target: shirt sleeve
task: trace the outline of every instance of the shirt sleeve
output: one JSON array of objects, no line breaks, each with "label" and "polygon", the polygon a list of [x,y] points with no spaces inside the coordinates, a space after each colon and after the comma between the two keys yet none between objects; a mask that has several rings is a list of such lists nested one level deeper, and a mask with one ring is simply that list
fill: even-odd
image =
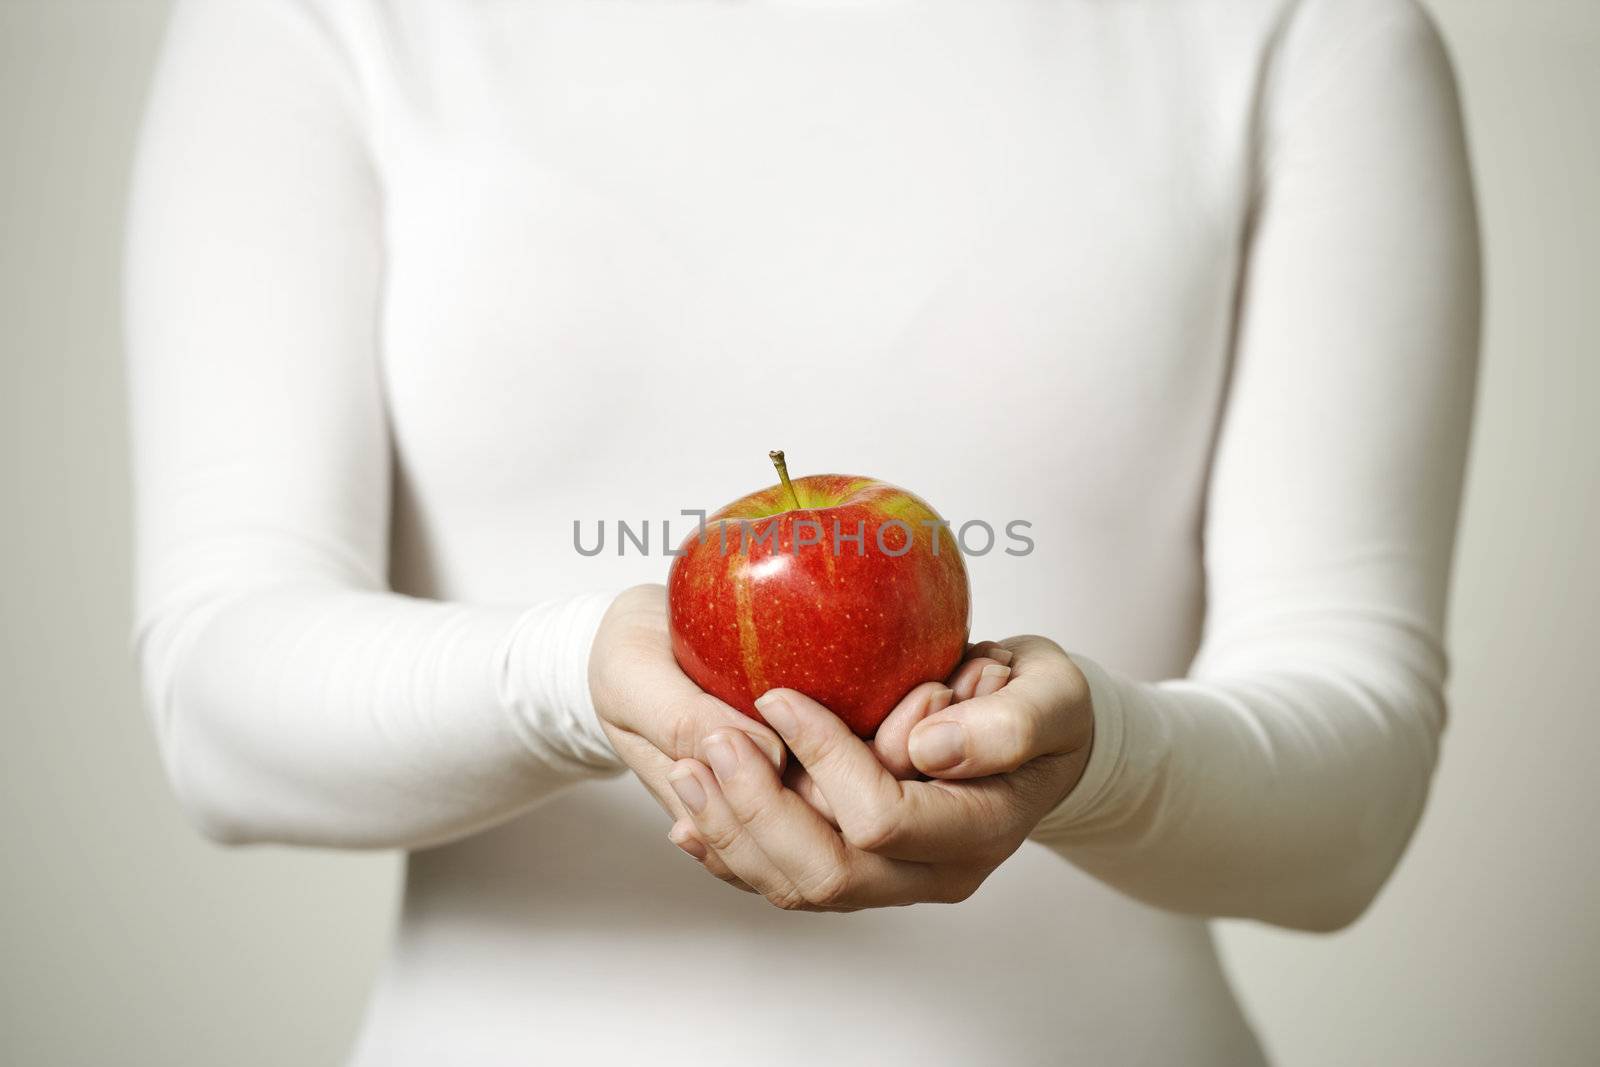
[{"label": "shirt sleeve", "polygon": [[567,784],[620,768],[589,704],[586,659],[609,594],[507,608],[444,603],[399,596],[386,587],[391,461],[378,358],[382,253],[381,194],[365,143],[359,84],[315,8],[291,0],[186,1],[175,10],[144,127],[130,208],[127,321],[138,535],[136,644],[164,761],[182,803],[208,833],[227,842],[276,841],[358,847],[420,846],[457,836],[510,816]]},{"label": "shirt sleeve", "polygon": [[1474,203],[1458,105],[1447,57],[1430,20],[1409,0],[1299,4],[1269,69],[1257,134],[1259,173],[1229,393],[1211,476],[1203,536],[1208,606],[1202,645],[1187,678],[1152,684],[1132,680],[1080,656],[1093,695],[1096,737],[1084,778],[1034,834],[1088,872],[1143,901],[1186,913],[1253,918],[1304,929],[1335,929],[1358,917],[1389,875],[1419,819],[1445,721],[1443,627],[1447,585],[1475,384],[1479,317],[1479,265]]}]

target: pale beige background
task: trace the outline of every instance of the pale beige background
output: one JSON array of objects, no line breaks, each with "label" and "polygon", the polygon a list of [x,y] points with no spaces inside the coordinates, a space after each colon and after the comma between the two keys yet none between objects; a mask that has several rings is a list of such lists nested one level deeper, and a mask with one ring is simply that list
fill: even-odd
[{"label": "pale beige background", "polygon": [[[163,784],[128,660],[128,508],[117,316],[119,230],[130,149],[166,3],[0,0],[0,645],[0,1063],[23,1065],[312,1065],[340,1061],[395,913],[396,859],[271,849],[226,851],[204,843],[185,824]],[[1436,0],[1434,6],[1458,61],[1479,177],[1489,278],[1486,359],[1452,621],[1455,663],[1453,720],[1434,796],[1418,839],[1377,906],[1354,929],[1326,939],[1231,925],[1222,935],[1237,982],[1264,1037],[1283,1065],[1593,1064],[1600,1060],[1600,859],[1592,782],[1600,752],[1600,350],[1600,4],[1593,0]]]}]

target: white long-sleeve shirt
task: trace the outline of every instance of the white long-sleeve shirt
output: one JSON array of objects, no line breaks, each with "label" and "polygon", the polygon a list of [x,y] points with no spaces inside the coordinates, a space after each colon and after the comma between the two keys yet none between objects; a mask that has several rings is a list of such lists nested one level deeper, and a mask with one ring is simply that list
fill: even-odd
[{"label": "white long-sleeve shirt", "polygon": [[[362,1065],[674,1062],[1248,1064],[1261,1056],[1220,971],[1203,917],[1225,914],[1320,930],[1351,921],[1383,883],[1419,816],[1444,719],[1442,618],[1476,365],[1478,265],[1471,190],[1451,75],[1433,27],[1409,0],[526,0],[182,0],[154,90],[131,207],[129,334],[139,520],[139,649],[173,787],[219,840],[411,849],[403,921],[354,1059]],[[797,473],[862,472],[913,488],[957,523],[1028,521],[1034,552],[971,557],[975,638],[1042,632],[1075,651],[1091,680],[1097,733],[1085,779],[969,903],[834,916],[785,914],[712,881],[665,841],[666,818],[611,752],[588,701],[588,650],[612,589],[665,577],[662,524],[765,484],[766,449],[783,446]],[[652,555],[617,554],[616,520],[652,524]],[[573,522],[612,531],[600,556],[575,551]]]}]

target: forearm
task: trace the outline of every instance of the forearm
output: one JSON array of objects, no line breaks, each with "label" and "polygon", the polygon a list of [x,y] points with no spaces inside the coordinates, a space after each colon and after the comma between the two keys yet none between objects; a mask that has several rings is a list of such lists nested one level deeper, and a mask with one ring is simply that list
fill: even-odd
[{"label": "forearm", "polygon": [[285,585],[201,597],[153,614],[140,631],[140,650],[165,762],[184,806],[210,835],[228,842],[272,841],[351,847],[419,847],[504,819],[571,783],[620,767],[593,717],[586,680],[587,650],[610,597],[597,595],[523,609],[453,605],[345,588]]},{"label": "forearm", "polygon": [[1351,923],[1374,898],[1406,845],[1422,810],[1444,716],[1439,677],[1433,670],[1413,671],[1392,659],[1361,655],[1344,646],[1322,651],[1306,639],[1192,680],[1152,684],[1136,682],[1083,661],[1096,705],[1096,745],[1083,779],[1064,803],[1043,822],[1033,836],[1098,878],[1148,903],[1185,913],[1253,918],[1295,928],[1327,931]]}]

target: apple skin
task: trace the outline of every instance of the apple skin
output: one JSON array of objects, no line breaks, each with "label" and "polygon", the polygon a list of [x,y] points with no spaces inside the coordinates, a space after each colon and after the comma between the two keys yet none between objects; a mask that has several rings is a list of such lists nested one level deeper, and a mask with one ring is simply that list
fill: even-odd
[{"label": "apple skin", "polygon": [[[667,578],[672,649],[681,669],[706,692],[760,721],[753,700],[774,687],[796,689],[836,712],[858,736],[869,738],[902,697],[919,683],[946,678],[962,658],[969,634],[970,592],[962,554],[947,526],[923,526],[940,518],[928,504],[905,490],[872,478],[818,474],[793,481],[795,498],[781,484],[753,493],[720,510],[684,542]],[[889,553],[906,549],[906,530],[891,519],[909,526],[912,544],[898,557],[879,550],[879,530]],[[834,520],[840,529],[839,554],[834,555]],[[847,536],[863,532],[861,549]],[[820,528],[820,543],[809,543]]]}]

